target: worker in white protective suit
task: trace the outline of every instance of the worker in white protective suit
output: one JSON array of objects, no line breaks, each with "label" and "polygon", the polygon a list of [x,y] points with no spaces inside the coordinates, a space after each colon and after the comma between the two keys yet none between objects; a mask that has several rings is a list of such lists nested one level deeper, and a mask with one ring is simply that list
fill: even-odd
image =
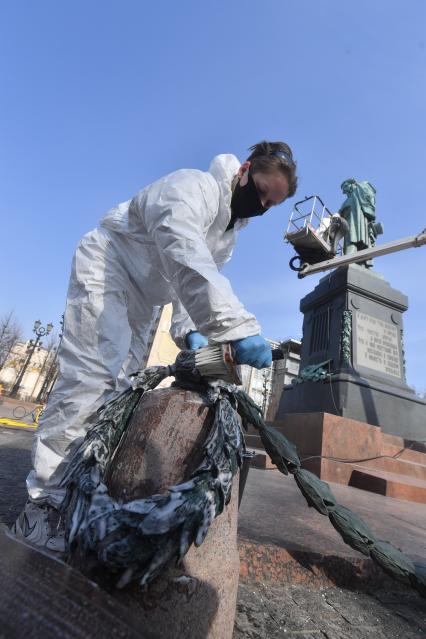
[{"label": "worker in white protective suit", "polygon": [[171,173],[138,192],[134,198],[111,209],[101,221],[100,226],[83,237],[74,256],[65,312],[63,334],[59,355],[59,377],[51,393],[35,437],[33,449],[33,468],[27,479],[29,500],[13,527],[15,534],[52,551],[63,552],[64,538],[55,522],[58,517],[57,509],[66,494],[60,482],[72,453],[81,442],[90,426],[96,422],[98,408],[114,395],[128,386],[128,374],[138,371],[144,356],[153,308],[173,302],[172,336],[179,348],[196,348],[211,343],[233,342],[236,362],[262,368],[271,365],[271,350],[254,315],[245,309],[233,292],[230,283],[218,270],[229,260],[239,231],[247,225],[249,217],[262,214],[271,206],[279,204],[295,192],[297,181],[291,150],[286,144],[263,142],[252,147],[248,160],[241,165],[234,155],[219,155],[213,159],[208,172],[186,169]]}]

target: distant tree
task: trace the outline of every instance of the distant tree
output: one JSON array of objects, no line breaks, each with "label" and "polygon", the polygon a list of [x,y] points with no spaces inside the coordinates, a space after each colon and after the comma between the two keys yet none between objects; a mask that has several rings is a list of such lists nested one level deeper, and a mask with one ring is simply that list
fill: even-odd
[{"label": "distant tree", "polygon": [[16,318],[13,311],[10,311],[0,316],[0,369],[3,367],[11,350],[17,341],[21,341],[23,332],[20,324]]}]

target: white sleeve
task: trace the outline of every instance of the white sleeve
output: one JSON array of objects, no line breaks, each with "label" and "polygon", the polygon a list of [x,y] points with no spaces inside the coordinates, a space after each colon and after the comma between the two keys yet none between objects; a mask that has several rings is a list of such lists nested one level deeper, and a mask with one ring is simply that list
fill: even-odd
[{"label": "white sleeve", "polygon": [[254,315],[248,312],[235,295],[227,278],[221,275],[206,243],[206,235],[209,227],[216,218],[219,204],[219,189],[213,177],[209,174],[191,170],[181,170],[159,181],[147,195],[144,210],[146,229],[156,244],[165,274],[181,303],[186,310],[197,329],[212,342],[225,342],[261,333],[261,329]]},{"label": "white sleeve", "polygon": [[172,300],[173,306],[173,310],[170,330],[170,334],[179,349],[186,349],[187,345],[185,339],[186,335],[191,331],[196,331],[197,329],[181,302],[176,298]]}]

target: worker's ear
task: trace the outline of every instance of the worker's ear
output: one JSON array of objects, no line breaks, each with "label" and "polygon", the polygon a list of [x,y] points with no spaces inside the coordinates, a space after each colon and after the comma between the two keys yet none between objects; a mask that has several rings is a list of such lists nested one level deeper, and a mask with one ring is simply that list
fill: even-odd
[{"label": "worker's ear", "polygon": [[248,174],[251,163],[250,161],[245,161],[240,167],[237,175],[240,181],[240,183],[239,181],[240,186],[244,186],[247,184],[248,180]]}]

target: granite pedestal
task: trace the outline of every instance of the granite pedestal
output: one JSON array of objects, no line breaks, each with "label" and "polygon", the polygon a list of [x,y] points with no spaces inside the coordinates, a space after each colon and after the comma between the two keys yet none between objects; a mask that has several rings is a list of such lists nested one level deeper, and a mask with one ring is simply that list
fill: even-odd
[{"label": "granite pedestal", "polygon": [[[142,592],[137,582],[115,593],[116,598],[136,612],[145,625],[164,639],[232,639],[239,575],[239,561],[237,540],[239,477],[234,478],[231,500],[221,515],[212,522],[206,538],[200,547],[192,546],[178,565],[171,564]],[[116,499],[128,501],[166,492],[169,487],[187,480],[203,459],[202,448],[211,431],[212,415],[209,407],[197,393],[174,388],[162,388],[146,393],[132,416],[129,426],[116,452],[107,480],[111,495]]]},{"label": "granite pedestal", "polygon": [[322,364],[321,372],[325,377],[320,381],[307,380],[284,388],[276,418],[281,421],[287,414],[322,412],[334,414],[378,426],[386,433],[397,435],[409,440],[426,440],[426,403],[406,383],[403,341],[403,314],[408,308],[408,298],[373,271],[356,265],[338,269],[321,279],[315,289],[301,300],[300,308],[304,315],[300,376],[309,366]]}]

